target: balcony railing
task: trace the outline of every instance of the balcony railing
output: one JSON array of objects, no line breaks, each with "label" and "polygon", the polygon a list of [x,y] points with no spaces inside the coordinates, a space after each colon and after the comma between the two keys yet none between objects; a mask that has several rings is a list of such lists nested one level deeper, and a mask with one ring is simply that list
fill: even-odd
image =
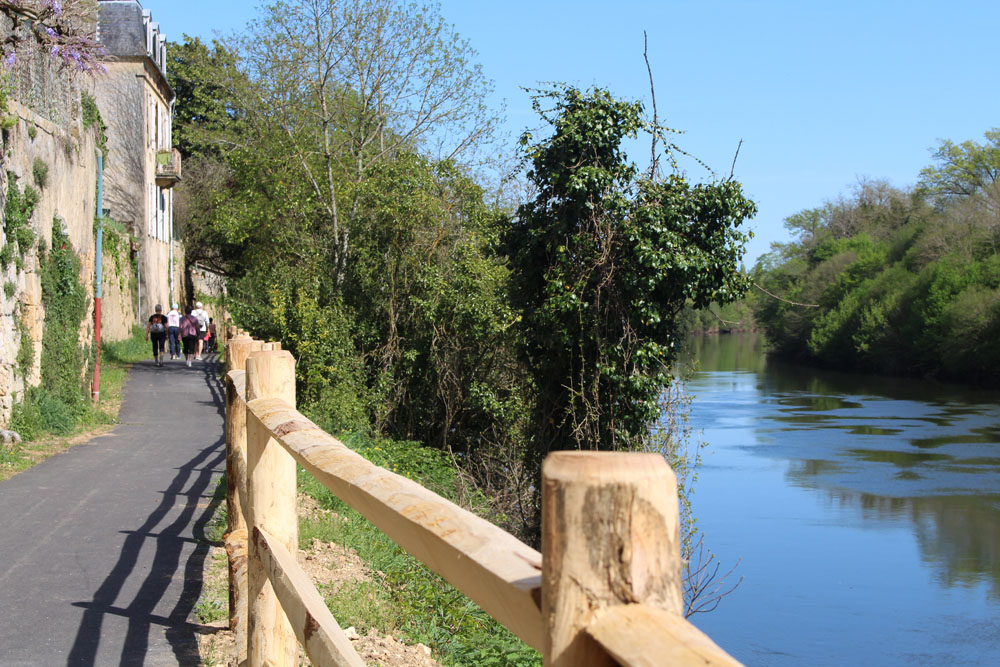
[{"label": "balcony railing", "polygon": [[155,180],[158,187],[165,188],[171,188],[182,180],[181,165],[181,156],[178,150],[175,148],[171,150],[162,150],[157,152],[156,157],[156,173]]}]

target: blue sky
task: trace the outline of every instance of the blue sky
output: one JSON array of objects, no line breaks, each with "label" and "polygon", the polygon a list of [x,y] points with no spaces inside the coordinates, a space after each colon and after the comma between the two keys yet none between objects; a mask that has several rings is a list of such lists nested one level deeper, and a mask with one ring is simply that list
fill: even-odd
[{"label": "blue sky", "polygon": [[[1000,3],[954,0],[950,2],[840,0],[836,2],[703,0],[699,2],[493,0],[443,0],[441,13],[477,51],[486,75],[496,83],[495,103],[505,102],[512,141],[524,129],[539,125],[521,88],[548,81],[606,87],[622,98],[649,100],[649,83],[642,55],[643,29],[647,32],[660,118],[669,126],[686,131],[677,143],[726,176],[738,143],[743,140],[735,174],[760,209],[750,226],[756,236],[748,248],[748,266],[775,241],[789,240],[781,222],[787,216],[848,191],[859,178],[883,178],[900,187],[913,185],[938,139],[981,140],[984,131],[1000,124],[1000,93],[996,66]],[[256,4],[233,0],[141,0],[170,39],[180,40],[182,33],[208,38],[238,30],[255,15]],[[694,180],[710,176],[691,162],[685,166]],[[644,165],[649,147],[643,146],[633,159]]]}]

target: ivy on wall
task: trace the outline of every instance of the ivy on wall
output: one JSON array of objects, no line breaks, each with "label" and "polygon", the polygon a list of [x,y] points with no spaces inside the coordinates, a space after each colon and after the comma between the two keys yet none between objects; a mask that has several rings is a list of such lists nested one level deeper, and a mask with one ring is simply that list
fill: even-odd
[{"label": "ivy on wall", "polygon": [[101,115],[95,99],[86,91],[81,91],[81,108],[83,125],[86,130],[96,125],[97,139],[97,144],[100,149],[105,160],[106,160],[108,155],[107,140],[107,127]]},{"label": "ivy on wall", "polygon": [[[85,289],[80,280],[81,262],[74,250],[59,218],[53,218],[51,249],[43,253],[40,270],[45,320],[42,342],[41,367],[41,385],[27,390],[23,401],[15,406],[10,427],[18,431],[24,439],[30,440],[43,430],[59,434],[68,432],[88,408],[82,380],[90,351],[80,346],[79,335],[80,325],[86,315],[88,302]],[[30,344],[30,338],[22,336],[22,351]]]},{"label": "ivy on wall", "polygon": [[131,249],[131,243],[132,237],[124,224],[110,217],[95,217],[94,224],[95,236],[99,227],[103,230],[102,247],[104,256],[111,258],[118,278],[120,289],[125,292],[135,273],[135,268],[132,264]]},{"label": "ivy on wall", "polygon": [[8,172],[8,192],[5,207],[4,229],[6,242],[0,252],[0,268],[5,270],[13,263],[18,271],[23,270],[23,256],[31,250],[35,241],[35,234],[30,225],[30,218],[39,199],[39,193],[30,186],[26,187],[22,193],[16,184],[17,176],[12,172]]},{"label": "ivy on wall", "polygon": [[84,370],[84,354],[79,342],[79,327],[87,312],[87,295],[80,280],[81,262],[63,229],[62,223],[57,216],[53,221],[51,250],[44,256],[41,268],[42,298],[45,309],[46,323],[43,336],[41,365],[42,386],[53,392],[69,406],[74,407],[85,399],[80,385]]}]

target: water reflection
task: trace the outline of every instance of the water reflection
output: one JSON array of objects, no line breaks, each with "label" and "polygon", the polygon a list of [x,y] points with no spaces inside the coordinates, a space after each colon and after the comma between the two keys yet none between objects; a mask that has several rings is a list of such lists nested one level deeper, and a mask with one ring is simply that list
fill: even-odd
[{"label": "water reflection", "polygon": [[[696,426],[714,428],[709,442],[717,449],[719,470],[727,469],[736,452],[780,462],[786,485],[819,494],[829,506],[828,519],[814,519],[841,523],[851,514],[859,521],[858,530],[870,536],[853,538],[866,553],[855,554],[859,562],[902,547],[884,545],[910,537],[916,545],[929,584],[912,581],[905,586],[927,585],[940,591],[977,589],[991,600],[991,615],[1000,612],[1000,488],[1000,410],[998,393],[908,379],[863,376],[816,370],[767,361],[759,335],[699,337],[691,341],[691,353],[700,363],[694,382]],[[911,621],[891,619],[903,634],[925,622],[926,613],[943,613],[952,602],[927,590],[928,609],[914,610]],[[808,582],[814,594],[823,599],[825,581]],[[894,576],[891,563],[884,565],[886,579]],[[926,656],[945,649],[938,646],[926,649]],[[955,610],[955,619],[972,612]],[[977,656],[992,655],[979,646]]]}]

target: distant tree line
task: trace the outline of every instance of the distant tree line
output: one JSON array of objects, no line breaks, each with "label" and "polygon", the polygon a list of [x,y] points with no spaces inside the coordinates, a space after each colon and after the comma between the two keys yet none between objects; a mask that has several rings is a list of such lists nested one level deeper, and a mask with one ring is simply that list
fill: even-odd
[{"label": "distant tree line", "polygon": [[995,385],[1000,371],[1000,168],[1000,129],[986,131],[984,143],[942,141],[933,151],[933,164],[922,170],[918,185],[910,189],[896,189],[884,181],[863,180],[847,195],[788,217],[784,225],[797,236],[793,242],[777,245],[755,265],[752,276],[766,291],[806,306],[781,301],[757,291],[753,300],[755,316],[766,329],[772,348],[782,356],[836,367],[886,373],[925,376]]}]

